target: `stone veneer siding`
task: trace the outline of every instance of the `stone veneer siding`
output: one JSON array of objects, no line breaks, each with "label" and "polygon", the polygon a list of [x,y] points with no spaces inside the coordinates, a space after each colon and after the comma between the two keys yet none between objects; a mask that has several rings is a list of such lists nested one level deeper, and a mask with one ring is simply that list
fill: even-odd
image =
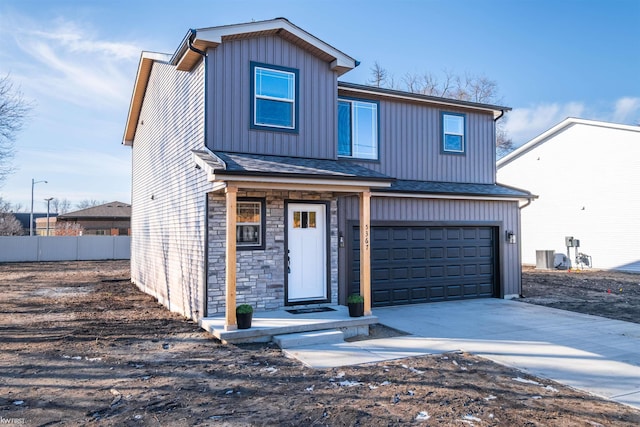
[{"label": "stone veneer siding", "polygon": [[[330,270],[330,304],[337,304],[338,298],[338,235],[337,206],[336,199],[332,193],[322,193],[295,191],[237,191],[238,200],[245,197],[266,199],[266,223],[265,250],[245,250],[237,251],[237,267],[236,290],[238,304],[246,303],[252,305],[256,311],[276,310],[285,306],[285,200],[292,202],[301,201],[330,201],[328,215],[330,230],[329,254]],[[209,197],[208,218],[208,272],[207,299],[209,316],[225,312],[225,243],[226,211],[225,194],[211,193]]]}]

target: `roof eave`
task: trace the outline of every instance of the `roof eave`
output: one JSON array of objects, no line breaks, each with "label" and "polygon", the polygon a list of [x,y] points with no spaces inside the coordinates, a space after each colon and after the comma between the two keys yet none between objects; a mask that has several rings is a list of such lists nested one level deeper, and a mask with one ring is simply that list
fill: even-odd
[{"label": "roof eave", "polygon": [[363,94],[367,94],[390,98],[407,100],[417,102],[422,102],[460,108],[468,108],[490,112],[494,115],[494,119],[504,112],[511,111],[511,107],[467,101],[453,99],[419,94],[409,92],[369,86],[346,82],[338,81],[338,91],[353,92]]},{"label": "roof eave", "polygon": [[171,63],[177,66],[177,70],[190,71],[200,59],[200,55],[189,48],[189,41],[192,36],[192,45],[200,50],[205,51],[209,48],[215,48],[224,42],[224,38],[246,38],[258,35],[279,34],[283,31],[302,46],[312,50],[320,51],[332,58],[330,68],[340,75],[356,67],[358,61],[300,28],[283,18],[275,18],[277,19],[215,27],[205,28],[195,30],[195,35],[190,30],[185,37],[171,59]]},{"label": "roof eave", "polygon": [[142,104],[152,68],[153,62],[168,62],[171,55],[160,53],[142,51],[136,77],[130,103],[122,144],[128,146],[132,146],[136,130],[140,115]]}]

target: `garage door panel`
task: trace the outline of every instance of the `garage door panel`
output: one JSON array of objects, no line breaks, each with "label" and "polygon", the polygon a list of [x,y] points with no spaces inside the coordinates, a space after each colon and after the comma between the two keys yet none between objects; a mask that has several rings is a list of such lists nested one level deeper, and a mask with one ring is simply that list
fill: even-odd
[{"label": "garage door panel", "polygon": [[409,278],[409,269],[405,267],[401,268],[393,268],[391,271],[391,280],[405,280]]},{"label": "garage door panel", "polygon": [[444,258],[445,249],[441,247],[437,247],[433,248],[429,248],[429,258],[432,260]]},{"label": "garage door panel", "polygon": [[[372,305],[379,306],[449,300],[454,299],[488,297],[494,296],[495,291],[494,230],[490,227],[439,227],[417,226],[374,226],[372,228]],[[359,245],[357,226],[354,231],[352,270],[352,290],[359,289]]]},{"label": "garage door panel", "polygon": [[461,297],[462,295],[462,286],[458,285],[450,285],[446,287],[446,294],[449,300],[450,299],[456,299]]},{"label": "garage door panel", "polygon": [[404,261],[408,260],[409,256],[409,249],[407,248],[396,248],[398,249],[393,249],[392,254],[393,260],[396,261],[401,260],[399,261]]},{"label": "garage door panel", "polygon": [[458,228],[448,228],[445,230],[445,234],[448,241],[453,241],[460,240],[461,238],[461,230]]},{"label": "garage door panel", "polygon": [[426,256],[427,250],[426,248],[422,247],[418,248],[412,248],[411,251],[411,259],[414,260],[424,260]]},{"label": "garage door panel", "polygon": [[392,230],[393,240],[399,241],[403,241],[403,242],[408,240],[409,233],[409,229],[405,228],[393,228]]},{"label": "garage door panel", "polygon": [[461,252],[461,248],[459,247],[448,247],[446,250],[446,255],[447,259],[456,259],[460,258]]}]

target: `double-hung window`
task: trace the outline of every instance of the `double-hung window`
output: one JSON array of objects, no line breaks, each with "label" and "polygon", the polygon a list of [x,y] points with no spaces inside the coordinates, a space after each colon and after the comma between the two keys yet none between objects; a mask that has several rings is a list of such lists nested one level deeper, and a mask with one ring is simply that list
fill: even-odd
[{"label": "double-hung window", "polygon": [[345,157],[374,160],[378,159],[378,103],[369,101],[350,99],[338,99],[338,156]]},{"label": "double-hung window", "polygon": [[463,114],[449,113],[443,113],[441,115],[442,137],[442,149],[444,153],[465,154],[465,117]]},{"label": "double-hung window", "polygon": [[251,69],[252,77],[251,122],[251,128],[265,129],[289,132],[297,132],[298,86],[298,71],[294,69],[251,62]]},{"label": "double-hung window", "polygon": [[236,228],[236,244],[238,250],[247,249],[264,249],[265,224],[264,199],[245,199],[237,201]]}]

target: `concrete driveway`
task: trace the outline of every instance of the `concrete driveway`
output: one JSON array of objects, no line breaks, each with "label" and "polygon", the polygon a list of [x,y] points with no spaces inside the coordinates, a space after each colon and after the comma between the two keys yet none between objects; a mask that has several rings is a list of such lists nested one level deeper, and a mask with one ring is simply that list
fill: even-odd
[{"label": "concrete driveway", "polygon": [[381,324],[408,332],[409,336],[345,343],[320,345],[286,350],[289,354],[314,367],[329,367],[381,361],[391,359],[460,350],[481,356],[499,363],[510,366],[539,377],[551,379],[566,385],[640,409],[640,324],[625,322],[500,299],[480,299],[473,300],[402,306],[373,309]]}]

